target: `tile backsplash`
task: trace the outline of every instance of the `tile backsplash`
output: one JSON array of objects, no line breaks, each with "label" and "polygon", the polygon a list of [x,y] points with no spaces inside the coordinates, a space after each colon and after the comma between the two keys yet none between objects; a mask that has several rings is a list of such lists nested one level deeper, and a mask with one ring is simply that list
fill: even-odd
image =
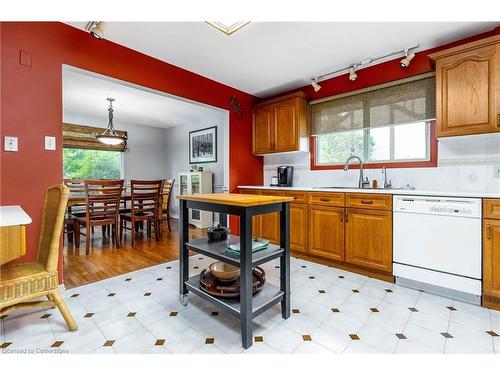
[{"label": "tile backsplash", "polygon": [[[394,187],[400,187],[409,184],[420,190],[474,192],[500,193],[500,178],[495,178],[496,166],[500,167],[500,134],[481,135],[440,139],[438,143],[438,166],[433,168],[394,168],[388,169],[388,176]],[[310,171],[310,153],[298,152],[300,153],[279,154],[264,156],[264,184],[269,186],[272,176],[276,175],[276,166],[281,165],[294,165],[294,186],[357,186],[359,171],[356,169],[345,172],[342,170]],[[379,185],[383,184],[383,176],[380,169],[365,169],[365,175],[371,180],[378,179]]]}]

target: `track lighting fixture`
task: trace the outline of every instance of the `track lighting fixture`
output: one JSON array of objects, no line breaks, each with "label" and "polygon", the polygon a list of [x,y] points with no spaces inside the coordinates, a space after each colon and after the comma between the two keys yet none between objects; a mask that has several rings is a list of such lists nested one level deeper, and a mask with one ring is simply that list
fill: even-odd
[{"label": "track lighting fixture", "polygon": [[87,31],[93,36],[97,39],[102,40],[100,39],[104,39],[105,22],[101,21],[89,21],[84,29]]},{"label": "track lighting fixture", "polygon": [[409,51],[411,50],[409,49],[405,51],[405,56],[400,62],[400,66],[403,68],[407,68],[410,64],[412,60],[415,56],[415,53]]},{"label": "track lighting fixture", "polygon": [[318,82],[335,75],[341,73],[349,72],[349,80],[354,81],[358,78],[357,71],[360,67],[364,67],[381,60],[385,60],[391,57],[399,55],[404,54],[404,58],[400,62],[400,66],[403,68],[407,68],[410,64],[412,60],[415,56],[415,50],[420,47],[417,43],[415,46],[405,49],[393,52],[373,58],[367,58],[343,68],[321,75],[311,79],[311,85],[317,93],[321,88]]},{"label": "track lighting fixture", "polygon": [[355,81],[358,77],[357,73],[356,72],[357,68],[356,65],[354,65],[350,67],[349,72],[349,80],[351,81]]},{"label": "track lighting fixture", "polygon": [[316,78],[313,78],[311,81],[311,85],[316,93],[317,92],[321,89],[321,87],[318,83]]}]

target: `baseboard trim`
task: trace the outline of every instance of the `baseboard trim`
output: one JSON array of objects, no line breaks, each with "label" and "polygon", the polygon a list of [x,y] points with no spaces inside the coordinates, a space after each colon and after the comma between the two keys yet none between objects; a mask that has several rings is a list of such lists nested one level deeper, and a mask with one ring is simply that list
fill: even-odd
[{"label": "baseboard trim", "polygon": [[359,266],[333,260],[293,250],[292,249],[291,255],[297,258],[306,260],[310,261],[324,265],[333,267],[347,271],[356,273],[373,278],[392,283],[394,283],[395,279],[393,275],[389,273],[367,269]]}]

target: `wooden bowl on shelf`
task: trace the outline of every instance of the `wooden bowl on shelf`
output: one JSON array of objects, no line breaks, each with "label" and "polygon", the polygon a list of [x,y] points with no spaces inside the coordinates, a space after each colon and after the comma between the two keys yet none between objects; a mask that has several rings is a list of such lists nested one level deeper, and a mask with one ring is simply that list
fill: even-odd
[{"label": "wooden bowl on shelf", "polygon": [[210,271],[214,277],[222,281],[227,282],[233,281],[239,278],[240,274],[240,268],[223,262],[218,261],[213,263],[209,266]]}]

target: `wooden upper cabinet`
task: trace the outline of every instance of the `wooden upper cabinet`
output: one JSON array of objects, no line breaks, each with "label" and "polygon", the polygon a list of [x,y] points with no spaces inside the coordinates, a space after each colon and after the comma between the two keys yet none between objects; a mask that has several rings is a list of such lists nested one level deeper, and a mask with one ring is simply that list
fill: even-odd
[{"label": "wooden upper cabinet", "polygon": [[273,151],[274,138],[273,117],[273,107],[259,107],[254,110],[253,115],[253,150],[254,154],[269,153]]},{"label": "wooden upper cabinet", "polygon": [[344,208],[320,206],[309,206],[309,250],[311,254],[338,261],[344,261]]},{"label": "wooden upper cabinet", "polygon": [[346,209],[346,213],[345,220],[346,224],[345,255],[345,261],[349,263],[380,271],[388,272],[392,272],[392,212],[388,211],[365,209]]},{"label": "wooden upper cabinet", "polygon": [[308,136],[308,109],[307,98],[304,93],[301,92],[274,99],[258,104],[253,111],[253,154],[263,154],[303,150],[308,144],[307,140]]},{"label": "wooden upper cabinet", "polygon": [[486,306],[491,306],[487,303],[492,300],[500,304],[500,220],[483,220],[484,225],[483,230],[483,304]]},{"label": "wooden upper cabinet", "polygon": [[500,131],[500,35],[431,54],[429,57],[435,61],[436,73],[436,128],[438,137],[454,136],[496,132]]}]

